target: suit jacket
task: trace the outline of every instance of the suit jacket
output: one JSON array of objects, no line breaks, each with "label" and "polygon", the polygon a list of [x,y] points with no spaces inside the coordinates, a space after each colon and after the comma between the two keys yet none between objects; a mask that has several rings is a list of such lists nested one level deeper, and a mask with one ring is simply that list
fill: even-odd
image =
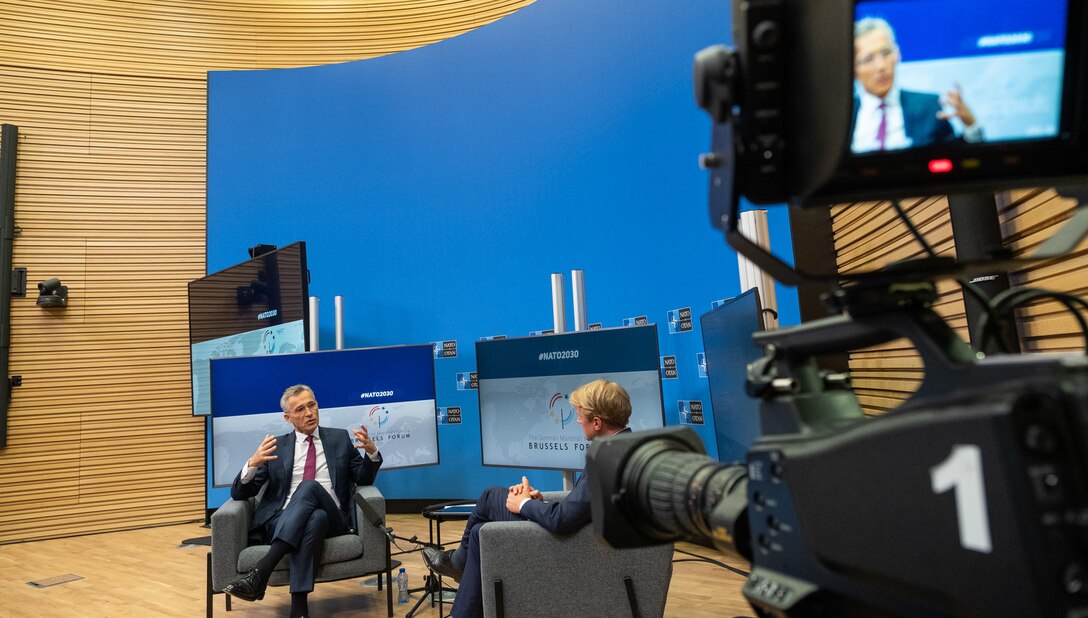
[{"label": "suit jacket", "polygon": [[[353,496],[356,485],[372,485],[382,460],[374,461],[360,453],[353,443],[349,433],[345,429],[318,427],[318,437],[322,444],[333,489],[348,527],[356,528]],[[290,489],[294,460],[296,433],[292,431],[277,438],[275,454],[277,458],[260,465],[257,469],[255,477],[248,483],[241,483],[241,471],[236,477],[231,488],[231,498],[238,500],[244,500],[257,495],[266,483],[268,487],[257,506],[250,531],[258,531],[283,507]]]},{"label": "suit jacket", "polygon": [[545,502],[538,500],[528,500],[521,508],[520,512],[523,517],[538,524],[550,532],[561,534],[568,534],[577,531],[589,523],[591,518],[590,493],[589,485],[586,481],[586,473],[584,469],[569,494],[562,500],[557,502]]},{"label": "suit jacket", "polygon": [[[552,533],[569,534],[577,531],[591,522],[591,495],[590,486],[587,480],[587,471],[583,470],[572,489],[564,499],[558,502],[544,502],[537,500],[531,500],[522,505],[520,513],[527,519],[533,521]],[[625,428],[618,433],[630,432],[630,428]]]},{"label": "suit jacket", "polygon": [[[919,147],[953,142],[957,139],[950,121],[937,118],[936,114],[941,110],[940,97],[936,94],[900,90],[900,104],[903,111],[905,133],[912,142],[912,147]],[[860,103],[859,97],[854,96],[852,131],[856,124]]]}]

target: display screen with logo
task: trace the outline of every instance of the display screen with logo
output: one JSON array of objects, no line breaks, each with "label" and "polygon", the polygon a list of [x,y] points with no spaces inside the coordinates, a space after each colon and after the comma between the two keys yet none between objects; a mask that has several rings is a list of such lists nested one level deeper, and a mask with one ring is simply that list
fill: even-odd
[{"label": "display screen with logo", "polygon": [[304,242],[298,242],[192,281],[188,286],[193,415],[209,415],[209,359],[301,352],[307,350],[308,292],[308,275]]},{"label": "display screen with logo", "polygon": [[568,395],[579,386],[599,378],[611,380],[623,386],[631,397],[632,413],[629,425],[635,431],[663,427],[664,417],[656,325],[584,331],[564,334],[476,342],[476,349],[483,465],[553,469],[583,469],[588,445]]},{"label": "display screen with logo", "polygon": [[211,386],[213,485],[228,486],[265,435],[280,436],[292,430],[280,407],[279,400],[285,389],[296,384],[306,384],[312,388],[319,407],[320,426],[352,429],[364,424],[382,454],[382,470],[439,464],[433,348],[430,344],[418,345],[217,359],[211,360]]}]

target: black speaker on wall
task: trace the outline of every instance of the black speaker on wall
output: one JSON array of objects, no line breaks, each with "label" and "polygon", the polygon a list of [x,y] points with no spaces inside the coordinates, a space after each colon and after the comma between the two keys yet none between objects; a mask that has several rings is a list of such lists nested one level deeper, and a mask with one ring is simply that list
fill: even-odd
[{"label": "black speaker on wall", "polygon": [[[957,257],[960,261],[994,258],[1006,252],[1003,242],[996,200],[993,193],[948,195],[948,199]],[[972,276],[970,282],[976,285],[989,299],[1011,287],[1007,272],[1001,271],[995,272]],[[964,301],[969,332],[973,333],[984,311],[980,302],[970,294],[964,294]],[[1014,324],[1007,324],[999,334],[1009,353],[1020,352],[1018,334]],[[982,350],[991,354],[995,349]]]}]

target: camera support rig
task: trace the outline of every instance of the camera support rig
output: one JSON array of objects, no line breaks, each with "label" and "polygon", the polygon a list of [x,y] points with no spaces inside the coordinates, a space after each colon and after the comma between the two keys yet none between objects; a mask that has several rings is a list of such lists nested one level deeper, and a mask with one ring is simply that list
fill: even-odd
[{"label": "camera support rig", "polygon": [[[852,76],[849,46],[853,1],[748,0],[734,4],[736,50],[716,45],[697,54],[694,69],[696,100],[712,116],[712,148],[700,161],[709,172],[711,225],[722,230],[729,245],[785,285],[833,281],[833,316],[753,337],[765,355],[748,367],[746,390],[761,401],[762,432],[741,463],[723,465],[702,456],[698,437],[688,429],[636,432],[593,442],[587,457],[594,527],[613,547],[630,547],[686,539],[749,558],[753,566],[743,592],[759,616],[1088,616],[1088,359],[1083,355],[983,355],[972,350],[933,310],[937,279],[990,272],[1066,255],[1088,235],[1088,189],[1059,191],[1077,202],[1069,221],[1026,260],[993,254],[972,262],[931,256],[861,273],[814,273],[793,267],[738,232],[741,196],[761,204],[788,202],[793,209],[847,195],[865,199],[896,197],[923,185],[948,191],[989,190],[1031,177],[1083,183],[1083,87],[1070,99],[1075,129],[1053,151],[1024,145],[1022,153],[1073,153],[1055,174],[1041,168],[1054,162],[1042,156],[1029,162],[1028,173],[915,183],[870,184],[857,190],[829,181],[848,149],[849,118],[842,100]],[[925,366],[920,387],[906,403],[877,417],[864,415],[845,374],[821,371],[817,359],[902,338],[912,341]],[[1082,2],[1068,12],[1070,23],[1084,23]],[[1083,66],[1088,47],[1077,44],[1076,67]],[[894,162],[916,154],[901,153],[871,161]],[[1088,322],[1076,316],[1088,336]],[[830,62],[812,51],[827,51]]]},{"label": "camera support rig", "polygon": [[[1021,263],[1008,259],[961,263],[937,257],[899,263],[877,271],[847,275],[809,273],[795,269],[742,236],[737,229],[740,198],[753,175],[746,159],[756,152],[745,140],[737,94],[743,79],[733,52],[720,46],[701,52],[696,61],[697,99],[714,117],[713,151],[702,158],[711,175],[711,222],[725,231],[728,243],[785,285],[817,280],[848,282],[832,294],[834,316],[753,337],[766,355],[749,367],[746,390],[761,400],[762,436],[751,446],[744,464],[722,465],[699,456],[698,438],[688,429],[641,432],[595,442],[588,455],[595,529],[614,547],[631,547],[683,538],[748,557],[754,565],[743,592],[760,616],[1088,615],[1088,362],[1083,355],[983,355],[975,352],[932,310],[936,279]],[[845,375],[819,370],[819,356],[858,349],[901,338],[911,340],[923,360],[925,376],[916,394],[903,405],[876,418],[863,414]],[[1078,206],[1069,222],[1031,257],[1042,259],[1064,255],[1088,233],[1088,209]],[[1071,194],[1084,203],[1084,192]]]},{"label": "camera support rig", "polygon": [[[594,528],[614,547],[632,547],[684,538],[749,558],[754,566],[742,591],[760,616],[828,616],[1081,615],[1088,607],[1088,360],[1082,355],[1009,355],[985,357],[971,350],[931,308],[934,286],[924,281],[877,286],[871,282],[840,292],[844,314],[754,336],[766,356],[749,367],[748,391],[761,398],[762,436],[750,447],[745,464],[721,465],[696,454],[702,449],[693,431],[672,429],[626,434],[592,444],[586,461],[593,489]],[[820,355],[877,344],[904,337],[913,342],[925,362],[926,378],[915,397],[877,418],[863,415],[843,375],[820,372],[815,361]]]},{"label": "camera support rig", "polygon": [[[967,263],[936,257],[898,263],[878,271],[850,274],[806,272],[792,267],[743,236],[738,229],[741,196],[762,171],[750,164],[762,141],[746,138],[736,93],[746,92],[735,52],[719,45],[698,54],[695,66],[697,100],[714,118],[712,149],[700,162],[711,172],[711,222],[724,230],[729,245],[786,285],[823,281],[847,282],[830,299],[835,316],[753,337],[766,356],[749,366],[747,392],[761,399],[762,436],[748,453],[745,511],[731,495],[711,497],[706,520],[716,541],[750,531],[753,572],[743,591],[761,615],[909,615],[1062,613],[1088,604],[1088,500],[1084,451],[1088,444],[1088,365],[1083,356],[984,356],[973,351],[932,309],[936,279],[1025,264],[1007,257]],[[905,337],[914,344],[925,365],[925,380],[908,403],[876,419],[863,414],[845,374],[820,371],[816,357],[867,347]],[[1088,235],[1085,189],[1062,192],[1079,203],[1065,226],[1038,249],[1029,261],[1064,256]],[[786,148],[780,143],[773,154],[779,158]],[[992,594],[998,590],[1017,592],[1006,596]]]},{"label": "camera support rig", "polygon": [[[744,593],[763,615],[1062,615],[1088,605],[1088,466],[1083,453],[1088,442],[1088,361],[1081,355],[992,356],[977,355],[929,306],[936,294],[931,283],[871,285],[840,291],[845,314],[754,337],[767,354],[749,368],[748,392],[762,398],[763,435],[748,452],[748,511],[754,567]],[[819,355],[865,347],[902,337],[912,341],[925,363],[925,380],[911,401],[879,417],[865,417],[841,375],[820,373],[814,360]]]}]

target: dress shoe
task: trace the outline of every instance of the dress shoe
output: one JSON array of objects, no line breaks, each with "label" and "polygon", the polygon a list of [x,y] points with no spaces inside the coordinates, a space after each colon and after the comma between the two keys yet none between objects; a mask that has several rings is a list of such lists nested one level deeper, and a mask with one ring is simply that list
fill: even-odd
[{"label": "dress shoe", "polygon": [[444,576],[450,577],[459,583],[463,574],[463,570],[458,568],[453,564],[452,557],[453,550],[444,551],[434,547],[424,547],[422,553],[424,561],[428,568],[434,572]]},{"label": "dress shoe", "polygon": [[249,572],[243,577],[228,584],[223,588],[223,592],[235,597],[251,602],[260,600],[264,598],[267,585],[267,581],[262,582],[259,571],[255,568]]}]

